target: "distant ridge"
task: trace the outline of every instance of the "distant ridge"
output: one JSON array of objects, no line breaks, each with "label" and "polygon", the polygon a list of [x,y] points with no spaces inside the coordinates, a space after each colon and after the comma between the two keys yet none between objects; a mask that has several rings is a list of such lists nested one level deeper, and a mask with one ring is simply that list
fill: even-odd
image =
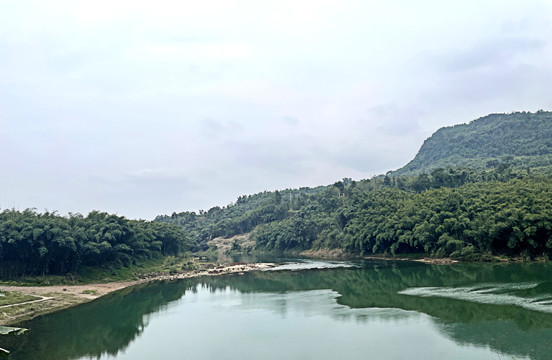
[{"label": "distant ridge", "polygon": [[476,261],[521,257],[525,259],[552,259],[552,112],[539,111],[535,113],[492,114],[465,124],[440,129],[427,139],[414,159],[404,167],[390,174],[357,181],[347,178],[330,185],[313,188],[289,189],[239,197],[236,203],[199,212],[184,212],[158,216],[155,221],[179,225],[193,243],[191,250],[219,254],[243,254],[271,252],[288,252],[314,256],[337,256],[381,254],[385,255],[418,254],[439,258],[447,257]]},{"label": "distant ridge", "polygon": [[440,128],[430,138],[426,139],[414,159],[400,169],[387,173],[392,176],[426,174],[438,168],[457,167],[466,167],[478,170],[495,167],[504,161],[513,166],[537,169],[550,168],[552,164],[552,112],[540,110],[535,113],[527,112],[518,112],[507,114],[491,114],[472,121],[470,123]]}]

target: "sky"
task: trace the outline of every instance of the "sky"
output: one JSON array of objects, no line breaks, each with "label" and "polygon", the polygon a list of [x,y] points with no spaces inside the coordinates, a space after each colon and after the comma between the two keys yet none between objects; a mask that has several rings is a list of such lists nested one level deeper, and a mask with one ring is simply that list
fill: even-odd
[{"label": "sky", "polygon": [[552,109],[552,1],[467,0],[293,1],[73,0],[0,0],[0,208],[86,214],[95,209],[138,219],[153,219],[156,215],[228,205],[239,196],[269,190],[331,184],[343,178],[364,179],[399,168],[412,159],[425,139],[441,127],[467,122],[488,114]]}]

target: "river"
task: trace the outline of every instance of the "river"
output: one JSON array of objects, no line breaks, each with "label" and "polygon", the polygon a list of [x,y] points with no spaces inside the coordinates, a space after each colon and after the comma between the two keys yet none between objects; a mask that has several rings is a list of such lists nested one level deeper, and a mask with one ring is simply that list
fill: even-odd
[{"label": "river", "polygon": [[442,266],[400,261],[375,261],[333,262],[305,260],[264,271],[235,275],[150,283],[128,288],[79,306],[19,324],[30,329],[27,335],[11,338],[6,346],[13,350],[10,359],[160,359],[254,359],[258,360],[311,359],[552,359],[552,266],[548,264],[458,264]]}]

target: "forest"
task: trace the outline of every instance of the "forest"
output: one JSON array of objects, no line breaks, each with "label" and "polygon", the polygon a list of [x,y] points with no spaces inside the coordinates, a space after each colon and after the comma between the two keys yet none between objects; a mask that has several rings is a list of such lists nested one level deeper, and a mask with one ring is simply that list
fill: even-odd
[{"label": "forest", "polygon": [[39,213],[30,209],[24,211],[6,210],[0,212],[0,278],[10,278],[35,275],[65,274],[76,271],[83,266],[99,266],[107,264],[116,264],[122,266],[127,266],[140,260],[150,259],[189,250],[190,244],[185,232],[175,225],[139,220],[129,220],[123,217],[93,210],[85,217],[79,214],[71,214],[66,217],[60,216],[53,212]]},{"label": "forest", "polygon": [[183,229],[190,238],[193,244],[192,251],[208,250],[207,242],[216,237],[227,237],[252,231],[256,226],[274,221],[287,219],[289,213],[300,209],[312,197],[328,188],[326,185],[315,188],[288,189],[280,191],[270,192],[266,191],[258,194],[240,196],[235,203],[224,207],[213,207],[207,211],[174,213],[170,215],[161,215],[156,217],[155,221],[177,225]]},{"label": "forest", "polygon": [[457,258],[477,260],[483,254],[513,256],[523,255],[532,258],[551,255],[552,249],[552,178],[502,166],[500,170],[481,172],[465,169],[438,169],[429,174],[407,177],[381,177],[357,182],[346,179],[307,195],[288,190],[255,194],[255,205],[248,203],[248,199],[241,197],[237,203],[226,208],[216,208],[200,214],[188,213],[156,218],[160,221],[196,226],[197,230],[189,233],[196,249],[208,249],[207,241],[217,236],[228,237],[250,231],[257,246],[243,251],[299,251],[311,249],[340,249],[347,253],[362,255],[382,253],[396,254],[421,253],[438,257],[449,256]]},{"label": "forest", "polygon": [[533,113],[492,114],[469,123],[441,129],[425,141],[415,159],[400,170],[357,182],[347,178],[332,185],[313,188],[289,189],[239,197],[236,203],[206,211],[177,213],[157,217],[156,221],[175,224],[183,228],[190,237],[195,250],[207,250],[211,239],[249,233],[256,247],[241,249],[237,243],[234,250],[249,251],[288,251],[297,252],[310,249],[339,249],[346,253],[357,255],[386,253],[391,254],[419,253],[437,257],[447,256],[474,260],[487,259],[496,255],[509,257],[522,256],[530,258],[551,256],[552,215],[551,211],[552,113],[540,111]]},{"label": "forest", "polygon": [[304,210],[282,221],[269,223],[255,229],[253,235],[258,249],[280,250],[320,248],[340,248],[349,253],[362,255],[382,253],[397,254],[422,253],[437,257],[449,256],[455,258],[479,260],[482,254],[514,256],[522,255],[532,258],[539,256],[549,256],[552,252],[552,180],[548,178],[527,178],[503,182],[491,181],[466,184],[456,188],[442,188],[426,190],[418,193],[401,190],[391,187],[368,191],[347,187],[343,192],[337,187],[328,191],[323,198],[315,200]]},{"label": "forest", "polygon": [[552,112],[540,110],[534,113],[526,112],[516,112],[508,114],[493,114],[474,120],[470,123],[441,128],[425,141],[414,159],[403,167],[389,174],[396,175],[416,175],[422,173],[426,173],[438,168],[456,167],[460,166],[481,170],[496,167],[502,160],[506,159],[515,167],[528,167],[536,171],[551,173],[552,167]]}]

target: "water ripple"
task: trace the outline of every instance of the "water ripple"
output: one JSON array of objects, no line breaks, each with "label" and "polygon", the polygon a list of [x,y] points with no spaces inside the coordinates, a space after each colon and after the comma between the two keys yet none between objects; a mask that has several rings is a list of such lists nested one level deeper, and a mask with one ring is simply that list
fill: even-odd
[{"label": "water ripple", "polygon": [[303,260],[305,261],[297,262],[284,263],[274,267],[265,269],[264,271],[278,271],[282,270],[295,271],[309,270],[318,269],[323,269],[346,268],[357,267],[359,266],[348,262],[338,261],[331,261],[309,260]]},{"label": "water ripple", "polygon": [[552,313],[552,294],[542,294],[538,296],[523,297],[515,294],[515,292],[524,290],[533,289],[537,287],[540,283],[509,283],[505,284],[483,284],[476,286],[452,287],[419,287],[409,288],[397,293],[404,295],[424,297],[437,297],[448,298],[479,303],[501,305],[513,305],[522,307],[526,309],[531,310],[548,313]]}]

